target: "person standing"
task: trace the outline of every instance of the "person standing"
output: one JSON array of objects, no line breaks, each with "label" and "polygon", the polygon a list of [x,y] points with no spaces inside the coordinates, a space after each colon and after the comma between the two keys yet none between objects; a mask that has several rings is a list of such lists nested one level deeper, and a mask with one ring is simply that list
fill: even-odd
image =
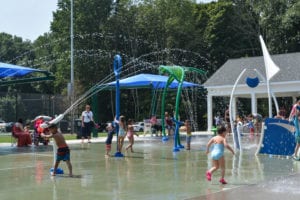
[{"label": "person standing", "polygon": [[294,132],[296,145],[295,147],[294,154],[292,155],[294,159],[299,159],[298,155],[298,151],[300,147],[300,131],[299,127],[300,113],[300,107],[298,104],[296,107],[296,114],[295,112],[293,119],[294,117],[295,134]]},{"label": "person standing", "polygon": [[119,128],[118,126],[117,144],[117,151],[118,153],[122,153],[123,143],[124,145],[124,139],[126,135],[127,128],[125,116],[121,115],[118,120],[115,118],[114,122],[118,124]]},{"label": "person standing", "polygon": [[114,122],[112,122],[108,124],[106,128],[107,132],[107,138],[105,142],[106,144],[106,152],[105,156],[106,158],[110,157],[111,147],[113,136],[115,133],[115,129]]},{"label": "person standing", "polygon": [[48,128],[50,133],[50,134],[45,135],[43,132],[41,135],[42,137],[47,138],[53,138],[58,148],[57,151],[56,156],[56,160],[54,165],[54,169],[51,173],[52,176],[55,176],[56,174],[57,169],[60,163],[60,161],[65,161],[67,165],[69,172],[69,176],[71,177],[73,176],[72,171],[72,165],[70,159],[70,150],[66,142],[64,137],[60,131],[58,129],[57,124],[46,122],[45,123],[47,124],[43,124],[44,128]]},{"label": "person standing", "polygon": [[129,148],[133,154],[134,153],[133,149],[134,139],[134,135],[139,136],[138,134],[134,132],[133,124],[133,120],[132,119],[128,119],[127,126],[127,137],[129,141],[129,144],[126,148],[126,152]]},{"label": "person standing", "polygon": [[182,125],[179,130],[185,132],[186,132],[186,143],[187,145],[186,150],[190,150],[190,146],[191,142],[192,134],[191,122],[189,120],[185,120],[184,125],[183,123],[183,127]]},{"label": "person standing", "polygon": [[92,113],[90,105],[87,104],[85,108],[85,111],[83,111],[81,116],[82,126],[82,143],[84,143],[84,139],[86,138],[88,139],[88,143],[91,143],[90,138],[91,140],[91,134],[93,126],[94,128],[95,123],[93,117],[93,111]]}]

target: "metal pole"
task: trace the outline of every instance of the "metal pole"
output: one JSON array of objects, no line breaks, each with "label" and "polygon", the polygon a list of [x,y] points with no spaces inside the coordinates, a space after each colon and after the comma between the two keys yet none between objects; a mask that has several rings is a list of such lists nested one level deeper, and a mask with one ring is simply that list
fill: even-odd
[{"label": "metal pole", "polygon": [[[71,85],[71,106],[73,105],[74,99],[74,93],[75,89],[74,80],[74,58],[73,60],[74,54],[74,45],[73,41],[74,37],[73,26],[73,0],[71,0],[71,5],[70,3],[71,8],[70,19],[70,42],[71,50],[70,48],[71,53],[70,57],[71,67],[71,81],[70,79]],[[71,114],[71,133],[74,133],[74,110],[72,107]]]},{"label": "metal pole", "polygon": [[[116,112],[116,116],[115,116],[117,120],[119,120],[120,114],[120,90],[119,83],[120,75],[122,67],[122,61],[121,56],[117,54],[118,55],[115,55],[113,64],[115,77],[116,79]],[[118,144],[117,146],[117,152],[115,153],[115,157],[124,157],[124,156],[121,152],[121,148],[120,150]],[[119,125],[117,125],[116,128],[117,141],[118,141],[118,137]]]},{"label": "metal pole", "polygon": [[71,6],[70,23],[70,29],[71,49],[71,76],[72,96],[74,96],[74,67],[73,50],[73,40],[74,36],[73,29],[73,0],[71,0]]}]

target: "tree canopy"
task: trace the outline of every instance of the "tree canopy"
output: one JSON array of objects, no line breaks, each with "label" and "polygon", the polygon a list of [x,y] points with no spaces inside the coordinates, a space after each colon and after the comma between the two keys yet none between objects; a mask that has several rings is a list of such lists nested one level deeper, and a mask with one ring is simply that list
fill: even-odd
[{"label": "tree canopy", "polygon": [[[58,4],[58,8],[53,14],[53,19],[50,32],[41,35],[35,42],[25,41],[21,38],[4,33],[0,33],[0,61],[5,62],[19,64],[48,70],[55,74],[56,80],[51,88],[48,83],[32,86],[31,90],[57,94],[67,94],[67,84],[70,79],[70,37],[74,38],[74,62],[76,97],[80,96],[85,91],[107,77],[112,73],[112,64],[113,56],[118,53],[122,56],[124,65],[123,75],[144,72],[153,72],[158,73],[158,65],[163,64],[168,65],[172,64],[198,68],[207,71],[208,76],[212,75],[227,59],[261,55],[260,46],[258,36],[263,35],[271,54],[275,54],[300,51],[300,1],[294,0],[221,0],[209,3],[197,3],[192,0],[100,0],[74,0],[74,35],[70,36],[70,0],[61,0]],[[122,93],[126,108],[136,107],[136,101],[137,91],[127,91]],[[112,109],[111,104],[103,107],[99,110],[103,117]],[[101,95],[100,103],[107,104],[110,100],[110,92],[105,92],[109,95]],[[129,116],[136,115],[137,109],[126,109]],[[139,104],[142,111],[148,100],[142,98]],[[147,92],[139,91],[142,95],[147,96]]]}]

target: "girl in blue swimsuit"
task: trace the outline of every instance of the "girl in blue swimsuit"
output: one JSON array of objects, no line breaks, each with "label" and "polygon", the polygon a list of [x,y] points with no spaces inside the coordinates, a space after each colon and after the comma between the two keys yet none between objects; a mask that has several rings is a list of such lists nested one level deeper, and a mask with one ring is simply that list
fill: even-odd
[{"label": "girl in blue swimsuit", "polygon": [[121,154],[122,151],[124,140],[126,133],[126,123],[125,116],[121,115],[119,118],[119,120],[115,119],[114,121],[119,125],[118,138],[117,144],[118,152],[120,152]]},{"label": "girl in blue swimsuit", "polygon": [[209,170],[206,173],[206,177],[208,181],[211,181],[211,177],[213,172],[217,170],[219,168],[221,168],[221,177],[219,181],[219,182],[223,184],[227,184],[227,183],[224,178],[225,174],[225,168],[224,149],[225,147],[233,153],[231,154],[234,154],[234,150],[228,145],[225,137],[227,132],[225,127],[223,126],[221,127],[219,127],[217,131],[218,133],[218,135],[210,139],[208,143],[207,144],[206,154],[209,154],[209,151],[212,144],[213,144],[213,149],[212,147],[211,155],[213,167]]}]

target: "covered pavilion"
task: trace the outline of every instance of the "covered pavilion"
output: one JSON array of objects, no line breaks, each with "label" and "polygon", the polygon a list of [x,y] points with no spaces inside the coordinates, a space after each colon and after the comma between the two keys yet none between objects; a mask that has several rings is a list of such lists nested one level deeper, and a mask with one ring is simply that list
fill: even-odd
[{"label": "covered pavilion", "polygon": [[42,81],[50,80],[54,80],[54,76],[49,72],[45,70],[36,69],[22,66],[5,63],[0,62],[0,86],[10,85],[28,83]]},{"label": "covered pavilion", "polygon": [[[237,107],[236,106],[236,99],[239,97],[251,99],[251,113],[257,113],[257,100],[260,98],[268,98],[267,82],[264,77],[266,77],[264,62],[263,56],[254,57],[234,59],[230,59],[213,74],[203,85],[207,90],[207,127],[209,132],[212,129],[213,123],[214,104],[213,97],[230,97],[234,85],[240,73],[245,69],[247,69],[237,85],[233,98],[233,116],[236,116]],[[300,52],[296,52],[294,53],[280,54],[271,56],[274,63],[276,63],[280,70],[270,81],[270,88],[275,97],[291,97],[295,102],[300,93]],[[253,88],[249,87],[246,83],[247,77],[253,78],[258,77],[260,82],[258,86]]]}]

